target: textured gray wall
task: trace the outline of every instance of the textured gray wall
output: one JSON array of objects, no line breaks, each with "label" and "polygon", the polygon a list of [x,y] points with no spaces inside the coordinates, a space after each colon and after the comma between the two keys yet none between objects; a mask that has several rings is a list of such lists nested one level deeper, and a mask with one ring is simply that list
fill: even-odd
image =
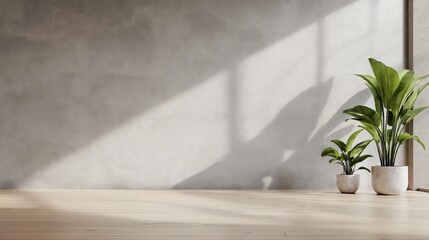
[{"label": "textured gray wall", "polygon": [[[414,0],[414,69],[418,75],[429,74],[429,18],[428,14],[429,8],[429,1],[425,0]],[[424,187],[429,189],[429,150],[423,151],[419,144],[414,144],[414,188]],[[429,119],[429,112],[424,112],[414,120],[414,133],[417,135],[429,146],[429,131],[428,127]],[[420,96],[419,100],[417,101],[416,106],[427,106],[429,102],[429,89],[426,89]]]},{"label": "textured gray wall", "polygon": [[[352,131],[351,123],[344,123],[343,108],[368,101],[369,95],[361,81],[350,74],[370,72],[366,58],[376,57],[395,67],[403,66],[403,0],[364,0],[360,1],[332,0],[254,1],[230,0],[224,1],[200,0],[108,1],[104,0],[42,1],[0,0],[0,95],[0,187],[51,188],[335,188],[335,174],[341,170],[319,157],[321,149],[329,144],[330,139],[343,137]],[[368,174],[362,173],[363,186],[368,187]],[[377,164],[376,158],[366,165]]]}]

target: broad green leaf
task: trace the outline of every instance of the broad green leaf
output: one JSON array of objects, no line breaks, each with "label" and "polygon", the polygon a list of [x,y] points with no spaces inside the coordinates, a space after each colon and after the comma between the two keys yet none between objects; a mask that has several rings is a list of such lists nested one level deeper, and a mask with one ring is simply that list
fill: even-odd
[{"label": "broad green leaf", "polygon": [[399,143],[400,145],[404,144],[407,140],[411,140],[412,139],[416,141],[421,145],[423,149],[427,149],[426,148],[425,144],[421,141],[419,137],[415,135],[411,135],[408,133],[401,133],[399,137]]},{"label": "broad green leaf", "polygon": [[336,139],[334,140],[332,140],[330,141],[337,145],[340,149],[341,151],[346,152],[346,144],[340,140]]},{"label": "broad green leaf", "polygon": [[331,163],[335,161],[341,162],[345,160],[337,158],[333,158],[329,160],[329,163]]},{"label": "broad green leaf", "polygon": [[405,101],[407,96],[409,96],[410,93],[414,87],[414,72],[412,71],[407,71],[405,75],[402,77],[400,82],[397,88],[393,94],[392,102],[391,103],[391,107],[392,113],[396,116],[398,116],[399,112],[401,109]]},{"label": "broad green leaf", "polygon": [[339,156],[340,155],[337,150],[331,147],[328,147],[324,149],[321,154],[321,157],[324,157],[329,156],[335,158]]},{"label": "broad green leaf", "polygon": [[380,112],[382,107],[382,99],[380,93],[381,95],[381,90],[379,84],[375,78],[371,76],[367,75],[357,74],[355,75],[366,81],[366,84],[367,86],[370,90],[373,96],[374,101],[377,113],[378,112]]},{"label": "broad green leaf", "polygon": [[400,80],[397,71],[391,67],[386,66],[386,69],[388,77],[387,82],[389,94],[389,99],[386,99],[386,101],[389,101],[389,107],[385,107],[389,109],[390,107],[390,98],[391,100],[394,96],[394,93],[396,90],[399,84]]},{"label": "broad green leaf", "polygon": [[421,92],[429,85],[429,83],[428,83],[421,85],[418,89],[413,91],[410,96],[409,95],[402,107],[402,109],[400,113],[401,118],[402,117],[412,108]]},{"label": "broad green leaf", "polygon": [[412,119],[426,109],[429,108],[429,106],[425,106],[427,107],[421,107],[410,110],[406,112],[401,121],[401,124],[405,125],[409,123]]},{"label": "broad green leaf", "polygon": [[384,64],[372,58],[370,58],[369,61],[375,77],[380,87],[380,96],[384,101],[385,97],[384,95],[387,94],[384,92],[386,79],[387,78],[386,67]]},{"label": "broad green leaf", "polygon": [[392,138],[392,129],[387,129],[386,134],[386,142],[390,143]]},{"label": "broad green leaf", "polygon": [[409,72],[411,70],[405,69],[397,71],[398,73],[399,78],[402,82],[402,78],[406,75],[405,74]]},{"label": "broad green leaf", "polygon": [[426,83],[424,84],[418,88],[417,92],[418,92],[419,95],[429,84],[429,83]]},{"label": "broad green leaf", "polygon": [[403,108],[401,116],[413,107],[414,104],[417,99],[418,95],[418,91],[413,91],[409,97],[407,99],[404,104],[402,108]]},{"label": "broad green leaf", "polygon": [[390,101],[395,91],[399,84],[399,77],[397,71],[392,68],[385,65],[381,62],[371,58],[369,60],[370,63],[375,76],[380,86],[380,94],[382,99],[383,104],[386,109],[390,109],[390,105],[391,103]]},{"label": "broad green leaf", "polygon": [[411,139],[411,135],[409,133],[405,132],[403,134],[402,132],[399,136],[399,142],[401,146],[406,140]]},{"label": "broad green leaf", "polygon": [[350,157],[352,157],[356,155],[360,155],[365,149],[372,141],[372,139],[368,139],[368,140],[363,141],[355,145],[350,151]]},{"label": "broad green leaf", "polygon": [[355,166],[357,164],[364,161],[365,160],[370,157],[374,157],[371,155],[361,155],[363,156],[356,157],[356,158],[352,160],[351,165],[351,166]]},{"label": "broad green leaf", "polygon": [[360,132],[364,131],[362,129],[357,131],[356,131],[352,134],[351,135],[348,139],[346,145],[346,151],[349,151],[352,147],[352,145],[357,136],[361,133]]},{"label": "broad green leaf", "polygon": [[374,141],[378,142],[380,141],[380,137],[378,132],[377,131],[372,125],[365,123],[361,123],[362,125],[357,126],[365,130],[373,137]]},{"label": "broad green leaf", "polygon": [[364,80],[373,87],[375,88],[373,89],[379,90],[379,85],[377,81],[373,76],[360,74],[355,74],[355,76],[357,76],[363,79]]},{"label": "broad green leaf", "polygon": [[375,104],[376,112],[381,112],[383,106],[381,97],[380,96],[376,89],[372,86],[370,84],[366,83],[367,86],[371,92],[373,96],[374,104]]},{"label": "broad green leaf", "polygon": [[378,127],[380,124],[380,118],[378,114],[372,109],[368,107],[360,105],[358,105],[354,107],[353,108],[344,110],[343,112],[352,116],[358,121],[368,123],[374,126],[374,127]]}]

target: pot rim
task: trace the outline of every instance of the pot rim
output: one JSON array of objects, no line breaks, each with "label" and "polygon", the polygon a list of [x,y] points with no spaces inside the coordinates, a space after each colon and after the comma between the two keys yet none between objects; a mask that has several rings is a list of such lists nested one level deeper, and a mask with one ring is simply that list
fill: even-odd
[{"label": "pot rim", "polygon": [[360,176],[360,174],[354,174],[350,175],[344,174],[335,174],[338,176]]}]

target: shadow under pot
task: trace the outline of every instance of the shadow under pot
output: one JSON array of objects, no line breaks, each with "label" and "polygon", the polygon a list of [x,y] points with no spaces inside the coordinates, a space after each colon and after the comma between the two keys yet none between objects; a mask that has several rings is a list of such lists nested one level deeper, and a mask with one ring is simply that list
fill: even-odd
[{"label": "shadow under pot", "polygon": [[406,191],[408,186],[408,166],[372,166],[371,172],[372,178],[372,186],[374,190],[377,194],[386,195],[400,195]]},{"label": "shadow under pot", "polygon": [[337,174],[337,186],[340,192],[342,193],[349,194],[353,194],[359,189],[360,181],[360,175],[356,174],[350,175],[341,174]]}]

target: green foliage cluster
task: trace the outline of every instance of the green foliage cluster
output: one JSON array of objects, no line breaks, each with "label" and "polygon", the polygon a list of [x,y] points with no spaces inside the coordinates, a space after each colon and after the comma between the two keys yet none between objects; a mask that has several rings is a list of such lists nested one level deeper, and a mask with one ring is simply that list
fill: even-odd
[{"label": "green foliage cluster", "polygon": [[359,130],[350,135],[346,143],[340,140],[330,140],[339,148],[340,152],[336,148],[329,147],[323,150],[321,154],[322,157],[331,157],[328,163],[333,163],[340,164],[343,169],[343,174],[348,175],[352,175],[357,170],[365,170],[370,172],[370,170],[362,166],[356,169],[357,164],[362,162],[366,159],[373,156],[369,155],[362,155],[363,152],[372,140],[371,139],[360,142],[353,146],[353,144],[356,138],[362,130]]},{"label": "green foliage cluster", "polygon": [[[409,140],[416,140],[425,150],[425,145],[418,136],[405,132],[406,126],[419,114],[428,108],[429,106],[413,108],[413,106],[421,92],[429,85],[429,83],[424,81],[429,75],[416,77],[414,72],[406,69],[398,71],[374,59],[370,58],[369,60],[374,76],[359,74],[355,75],[363,79],[366,85],[371,92],[374,100],[374,108],[362,105],[358,105],[352,108],[343,111],[350,116],[349,120],[357,121],[362,129],[353,133],[345,143],[339,140],[331,140],[336,144],[340,151],[330,147],[324,149],[321,155],[322,157],[331,156],[330,163],[336,163],[342,165],[344,174],[350,175],[355,171],[356,165],[372,155],[362,155],[362,153],[369,143],[374,141],[377,148],[381,166],[394,166],[400,146]],[[372,139],[363,141],[352,147],[353,142],[357,136],[363,129],[370,134]],[[363,166],[357,169],[369,170]]]},{"label": "green foliage cluster", "polygon": [[344,113],[350,115],[352,120],[358,121],[360,123],[359,127],[365,129],[372,137],[376,144],[381,166],[394,166],[399,148],[403,144],[408,140],[415,140],[425,149],[424,143],[415,135],[411,135],[404,130],[408,123],[428,107],[424,107],[412,108],[421,92],[425,89],[429,83],[422,81],[429,76],[415,77],[414,72],[409,70],[405,70],[397,71],[391,67],[387,66],[381,62],[371,58],[369,60],[374,76],[364,75],[356,75],[362,78],[373,95],[374,103],[374,108],[360,105],[345,110]]}]

